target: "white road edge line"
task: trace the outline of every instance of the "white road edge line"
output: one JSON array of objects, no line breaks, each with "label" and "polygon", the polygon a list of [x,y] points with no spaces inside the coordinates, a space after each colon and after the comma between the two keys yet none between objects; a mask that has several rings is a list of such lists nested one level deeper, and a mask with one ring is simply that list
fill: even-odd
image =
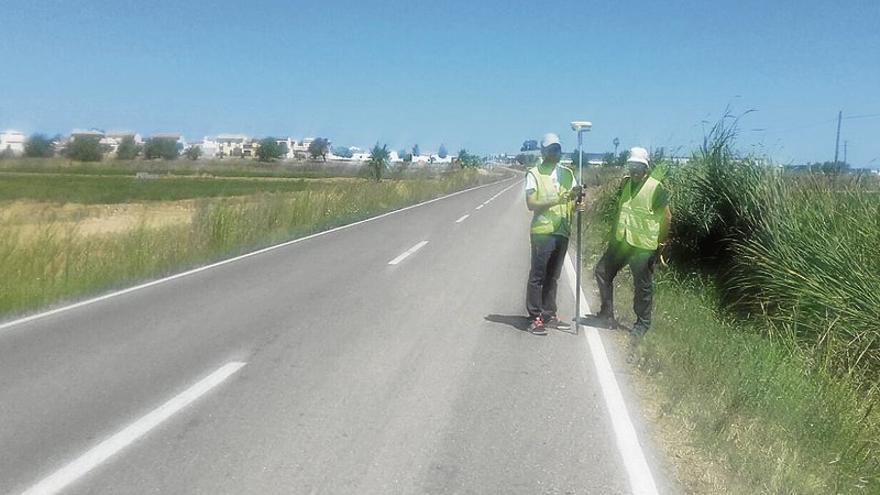
[{"label": "white road edge line", "polygon": [[469,217],[469,214],[466,214],[464,215],[455,221],[455,223],[460,223],[462,222]]},{"label": "white road edge line", "polygon": [[[632,493],[636,495],[658,495],[657,488],[631,420],[599,333],[596,328],[584,325],[586,345],[592,356],[597,376],[610,417],[618,448],[628,475]],[[580,297],[581,305],[589,314],[590,310],[583,292],[576,287],[576,275],[574,265],[570,256],[566,253],[565,268],[574,297]]]},{"label": "white road edge line", "polygon": [[382,214],[356,222],[313,234],[308,236],[277,244],[248,253],[183,272],[163,278],[86,300],[0,324],[0,331],[22,324],[70,310],[93,304],[108,299],[160,284],[207,270],[277,249],[366,223],[408,210],[419,207],[475,190],[503,183],[512,180],[523,180],[515,175],[514,177],[470,188]]},{"label": "white road edge line", "polygon": [[57,493],[114,455],[217,386],[247,364],[243,362],[229,362],[209,375],[120,431],[90,449],[79,457],[45,478],[24,492],[23,495],[45,495]]},{"label": "white road edge line", "polygon": [[418,243],[405,252],[401,254],[392,260],[387,264],[391,265],[397,265],[405,259],[426,245],[429,241],[425,240]]}]

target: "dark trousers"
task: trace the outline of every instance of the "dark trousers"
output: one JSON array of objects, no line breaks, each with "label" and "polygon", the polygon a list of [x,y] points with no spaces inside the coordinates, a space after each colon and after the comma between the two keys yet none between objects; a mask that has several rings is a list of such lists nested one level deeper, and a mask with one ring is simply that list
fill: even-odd
[{"label": "dark trousers", "polygon": [[601,304],[599,314],[605,316],[613,316],[613,280],[619,272],[625,265],[629,265],[634,281],[634,288],[633,309],[636,315],[637,319],[633,329],[634,333],[644,333],[650,328],[653,290],[652,284],[656,255],[656,251],[651,251],[635,248],[619,242],[612,241],[595,267],[594,274],[600,292]]},{"label": "dark trousers", "polygon": [[568,238],[556,235],[533,235],[531,237],[531,267],[528,279],[526,303],[529,318],[534,319],[540,316],[545,320],[557,316],[557,307],[556,303],[557,283],[561,272],[568,246]]}]

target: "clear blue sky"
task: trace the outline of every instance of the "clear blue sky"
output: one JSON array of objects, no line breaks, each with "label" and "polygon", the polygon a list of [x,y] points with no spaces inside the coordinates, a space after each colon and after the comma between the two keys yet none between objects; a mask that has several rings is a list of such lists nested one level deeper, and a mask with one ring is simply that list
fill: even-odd
[{"label": "clear blue sky", "polygon": [[[435,150],[440,143],[484,153],[517,150],[522,141],[552,130],[560,134],[567,150],[575,140],[566,123],[579,117],[595,122],[587,143],[587,151],[607,151],[616,135],[624,147],[636,145],[689,149],[699,144],[705,121],[714,121],[729,103],[736,112],[755,109],[742,123],[741,148],[762,150],[780,161],[832,160],[837,110],[847,116],[880,114],[880,4],[877,0],[834,2],[824,0],[652,1],[491,2],[487,1],[303,2],[52,1],[0,2],[0,127],[63,134],[75,127],[136,130],[144,134],[178,131],[192,139],[224,132],[242,132],[254,135],[328,136],[337,144],[367,146],[379,140],[397,148],[419,143],[423,150]],[[849,141],[848,158],[853,165],[880,167],[880,117],[845,119],[841,139]]]}]

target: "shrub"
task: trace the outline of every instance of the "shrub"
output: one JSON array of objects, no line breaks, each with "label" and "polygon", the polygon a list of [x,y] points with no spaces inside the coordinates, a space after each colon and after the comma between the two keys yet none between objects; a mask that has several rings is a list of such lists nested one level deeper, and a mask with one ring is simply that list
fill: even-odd
[{"label": "shrub", "polygon": [[98,137],[94,136],[81,136],[74,139],[68,146],[66,152],[69,158],[76,161],[89,162],[101,161],[103,157],[103,151]]},{"label": "shrub", "polygon": [[24,152],[24,156],[32,158],[48,158],[54,156],[54,148],[50,139],[42,134],[34,134],[26,141]]}]

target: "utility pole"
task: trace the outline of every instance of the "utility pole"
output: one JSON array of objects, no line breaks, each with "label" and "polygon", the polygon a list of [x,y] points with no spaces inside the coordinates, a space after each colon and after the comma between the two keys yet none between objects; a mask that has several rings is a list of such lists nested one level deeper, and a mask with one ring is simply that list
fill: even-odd
[{"label": "utility pole", "polygon": [[835,148],[834,163],[836,164],[838,161],[839,144],[840,132],[842,116],[842,110],[840,110],[838,116],[837,130],[836,137],[836,143]]}]

